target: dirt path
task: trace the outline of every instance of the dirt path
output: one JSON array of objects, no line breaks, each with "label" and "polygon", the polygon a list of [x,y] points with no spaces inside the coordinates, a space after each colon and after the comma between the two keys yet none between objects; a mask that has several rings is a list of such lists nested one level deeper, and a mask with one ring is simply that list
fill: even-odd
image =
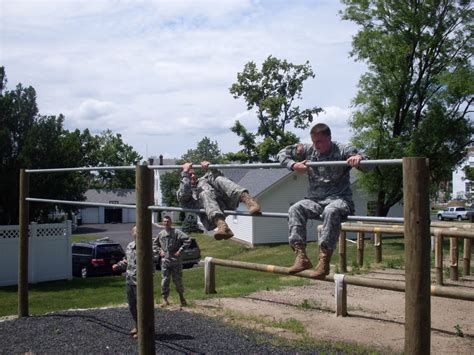
[{"label": "dirt path", "polygon": [[[290,331],[267,326],[270,323],[282,320],[297,319],[306,329],[308,335],[316,339],[332,341],[339,340],[373,346],[382,349],[387,347],[397,352],[402,352],[404,345],[404,293],[348,285],[348,317],[336,317],[334,311],[334,283],[314,281],[308,286],[286,288],[280,291],[266,291],[258,292],[242,298],[227,298],[199,301],[193,311],[215,316],[248,326],[272,332],[288,338],[297,338],[302,336]],[[431,353],[436,354],[474,354],[474,303],[437,297],[431,297]],[[404,280],[403,271],[387,269],[371,273],[365,276],[387,280]],[[469,276],[456,283],[447,281],[447,286],[459,287],[474,293],[474,276]]]}]

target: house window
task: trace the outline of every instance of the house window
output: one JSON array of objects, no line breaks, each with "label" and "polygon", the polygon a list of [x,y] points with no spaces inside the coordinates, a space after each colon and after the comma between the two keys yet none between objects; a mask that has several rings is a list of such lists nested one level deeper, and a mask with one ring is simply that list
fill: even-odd
[{"label": "house window", "polygon": [[238,216],[237,215],[233,215],[233,223],[236,224],[238,223]]}]

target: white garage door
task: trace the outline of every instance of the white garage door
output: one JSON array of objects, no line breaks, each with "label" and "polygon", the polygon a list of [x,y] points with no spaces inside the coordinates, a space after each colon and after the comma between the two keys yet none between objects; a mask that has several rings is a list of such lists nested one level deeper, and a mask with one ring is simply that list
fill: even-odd
[{"label": "white garage door", "polygon": [[99,222],[99,208],[93,207],[89,207],[91,208],[85,208],[81,210],[82,222],[84,224],[98,224]]}]

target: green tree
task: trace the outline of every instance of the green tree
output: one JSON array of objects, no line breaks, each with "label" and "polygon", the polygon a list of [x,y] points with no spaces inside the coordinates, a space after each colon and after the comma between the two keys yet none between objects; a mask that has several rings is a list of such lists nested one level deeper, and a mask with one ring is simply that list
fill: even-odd
[{"label": "green tree", "polygon": [[[18,224],[19,198],[19,173],[21,168],[53,168],[89,165],[90,147],[87,142],[89,136],[87,131],[83,135],[79,131],[71,132],[63,129],[64,116],[39,116],[36,100],[36,93],[33,87],[24,87],[19,83],[14,90],[9,91],[6,86],[7,80],[4,67],[0,67],[0,224]],[[88,178],[87,174],[73,173],[54,173],[44,174],[40,173],[30,175],[30,195],[35,197],[46,198],[76,200],[82,200],[87,184]],[[49,212],[55,209],[55,205],[49,204],[30,203],[30,218],[39,221],[47,220]],[[71,210],[73,207],[65,206],[63,210]]]},{"label": "green tree", "polygon": [[472,168],[468,165],[466,165],[463,169],[463,170],[465,174],[465,179],[470,181],[473,182],[474,182],[474,168]]},{"label": "green tree", "polygon": [[307,128],[312,121],[314,116],[320,113],[322,109],[318,107],[303,109],[295,105],[295,101],[301,99],[304,80],[316,77],[308,62],[302,65],[295,65],[284,60],[278,59],[270,55],[263,63],[260,71],[254,62],[247,63],[242,72],[237,74],[237,82],[231,86],[230,92],[235,99],[243,97],[247,104],[247,109],[251,110],[255,108],[259,124],[257,132],[250,132],[237,120],[231,130],[241,138],[239,144],[244,148],[236,154],[228,154],[228,159],[253,162],[257,161],[266,162],[271,160],[282,147],[298,142],[296,135],[287,131],[288,126],[302,129]]},{"label": "green tree", "polygon": [[[71,132],[63,129],[64,115],[57,116],[39,116],[27,134],[26,142],[18,158],[22,165],[32,169],[41,168],[64,168],[90,165],[88,158],[90,154],[84,144],[88,134],[81,134],[78,130]],[[89,172],[62,172],[60,173],[39,173],[30,175],[30,195],[32,196],[50,199],[59,199],[79,201],[84,200],[84,195],[89,183]],[[41,222],[48,222],[48,213],[55,210],[56,206],[49,203],[31,203],[30,208],[30,215],[33,220]],[[72,212],[77,210],[77,206],[69,205],[61,205],[61,211]]]},{"label": "green tree", "polygon": [[[109,128],[96,137],[97,141],[90,143],[98,149],[94,153],[94,160],[96,160],[98,166],[126,166],[135,165],[143,159],[130,145],[124,143],[120,134],[114,134]],[[126,188],[135,188],[135,174],[133,170],[108,170],[104,171],[100,171],[92,178],[91,188],[107,188],[111,189]]]},{"label": "green tree", "polygon": [[[217,141],[211,141],[209,137],[205,137],[200,141],[199,141],[195,149],[190,149],[184,154],[181,157],[177,162],[178,165],[187,162],[198,164],[202,161],[208,161],[212,163],[223,163],[225,160],[218,146]],[[179,204],[176,197],[176,193],[179,187],[181,172],[176,170],[160,175],[160,184],[162,195],[163,203],[168,206],[178,206]],[[200,170],[196,170],[198,175],[202,175],[204,171]]]},{"label": "green tree", "polygon": [[[473,38],[472,33],[473,10],[470,1],[455,1],[341,0],[347,6],[342,13],[342,19],[354,21],[361,28],[354,37],[352,56],[367,63],[368,71],[359,80],[359,91],[354,100],[356,110],[350,123],[354,130],[353,144],[366,151],[372,159],[386,159],[407,156],[427,156],[430,160],[430,176],[433,187],[448,179],[453,169],[464,157],[464,148],[470,143],[474,129],[469,117],[474,88],[474,74],[471,62]],[[376,215],[386,215],[391,207],[402,199],[402,175],[400,167],[377,167],[372,173],[364,175],[360,180],[365,188],[377,197]]]}]

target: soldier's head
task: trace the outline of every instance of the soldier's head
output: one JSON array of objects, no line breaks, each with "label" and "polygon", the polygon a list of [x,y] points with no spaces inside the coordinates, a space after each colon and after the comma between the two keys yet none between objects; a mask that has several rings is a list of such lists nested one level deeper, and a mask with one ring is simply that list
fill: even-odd
[{"label": "soldier's head", "polygon": [[196,186],[198,181],[198,177],[194,169],[190,169],[189,172],[190,177],[191,181],[191,184],[194,186]]},{"label": "soldier's head", "polygon": [[313,146],[320,154],[326,155],[330,153],[332,148],[331,133],[330,128],[326,124],[322,123],[318,123],[312,127],[310,133]]},{"label": "soldier's head", "polygon": [[171,228],[172,222],[171,216],[167,215],[163,217],[163,225],[166,229]]}]

